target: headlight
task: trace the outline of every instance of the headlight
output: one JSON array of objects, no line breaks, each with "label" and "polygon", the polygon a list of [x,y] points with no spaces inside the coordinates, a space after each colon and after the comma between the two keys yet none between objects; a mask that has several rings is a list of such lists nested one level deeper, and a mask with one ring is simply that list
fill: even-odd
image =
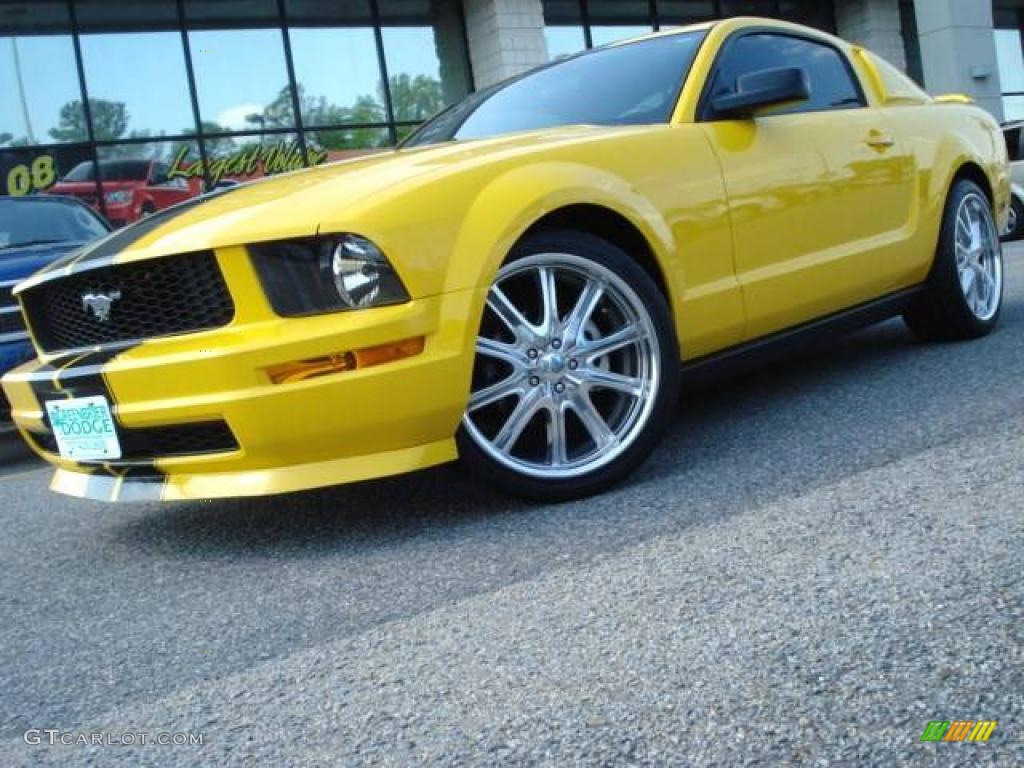
[{"label": "headlight", "polygon": [[409,296],[391,264],[377,246],[368,239],[352,234],[256,244],[249,247],[253,262],[274,311],[281,316],[298,316],[387,305],[406,302]]},{"label": "headlight", "polygon": [[132,194],[130,190],[116,190],[106,194],[106,202],[110,204],[122,204],[129,203],[131,200]]}]

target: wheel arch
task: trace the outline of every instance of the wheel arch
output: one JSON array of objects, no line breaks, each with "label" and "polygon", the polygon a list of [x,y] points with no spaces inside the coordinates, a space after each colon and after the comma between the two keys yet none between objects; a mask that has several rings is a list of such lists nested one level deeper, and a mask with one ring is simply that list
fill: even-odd
[{"label": "wheel arch", "polygon": [[593,167],[567,162],[551,162],[520,167],[500,175],[489,183],[476,196],[462,220],[448,269],[445,290],[488,287],[502,264],[518,242],[533,232],[561,228],[577,230],[600,237],[621,248],[649,274],[665,297],[670,309],[674,310],[672,297],[681,295],[681,273],[671,228],[655,205],[619,176]]},{"label": "wheel arch", "polygon": [[977,162],[968,159],[963,161],[954,172],[947,189],[947,197],[950,192],[956,183],[962,180],[967,180],[973,182],[979,186],[985,194],[990,204],[994,204],[994,190],[990,179],[983,169]]},{"label": "wheel arch", "polygon": [[665,273],[644,233],[625,216],[612,208],[591,203],[570,204],[545,214],[531,225],[523,234],[520,239],[527,237],[535,233],[559,230],[571,230],[593,235],[618,247],[639,265],[650,276],[671,309],[671,295]]}]

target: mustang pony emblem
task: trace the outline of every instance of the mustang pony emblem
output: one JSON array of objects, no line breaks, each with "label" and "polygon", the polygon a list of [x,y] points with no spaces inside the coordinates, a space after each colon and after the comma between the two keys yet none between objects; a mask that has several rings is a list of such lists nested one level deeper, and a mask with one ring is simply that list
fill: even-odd
[{"label": "mustang pony emblem", "polygon": [[82,307],[85,312],[92,315],[100,323],[108,321],[113,303],[121,299],[121,290],[114,290],[106,293],[95,293],[89,292],[82,295]]}]

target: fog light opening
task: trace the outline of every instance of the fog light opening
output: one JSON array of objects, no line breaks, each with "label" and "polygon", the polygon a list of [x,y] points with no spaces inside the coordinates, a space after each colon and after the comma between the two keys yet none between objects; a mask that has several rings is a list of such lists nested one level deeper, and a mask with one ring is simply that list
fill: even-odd
[{"label": "fog light opening", "polygon": [[265,369],[272,382],[276,384],[291,383],[321,376],[378,365],[411,357],[422,353],[425,346],[425,337],[416,337],[396,342],[270,366]]}]

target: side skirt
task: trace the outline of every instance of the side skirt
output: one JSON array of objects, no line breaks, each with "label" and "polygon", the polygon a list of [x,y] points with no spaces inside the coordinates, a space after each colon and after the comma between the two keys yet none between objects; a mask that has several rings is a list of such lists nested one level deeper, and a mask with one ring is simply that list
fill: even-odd
[{"label": "side skirt", "polygon": [[739,374],[771,363],[799,351],[803,351],[859,329],[879,323],[901,314],[923,289],[923,285],[899,291],[818,319],[710,354],[682,364],[682,379],[685,386],[698,386],[722,378]]}]

